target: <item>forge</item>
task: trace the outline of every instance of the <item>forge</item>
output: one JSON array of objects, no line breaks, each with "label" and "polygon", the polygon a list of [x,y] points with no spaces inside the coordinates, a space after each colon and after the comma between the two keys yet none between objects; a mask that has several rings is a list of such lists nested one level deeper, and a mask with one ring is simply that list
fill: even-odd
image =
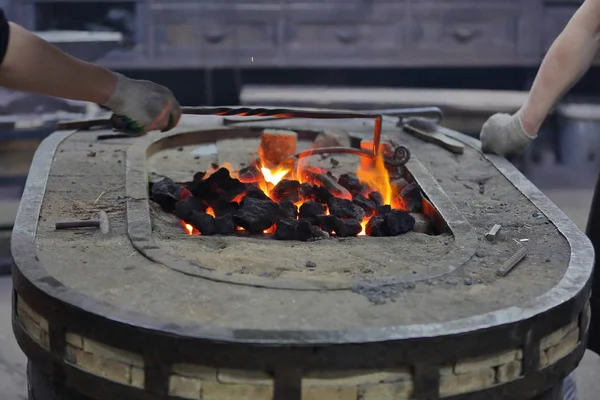
[{"label": "forge", "polygon": [[[28,359],[31,390],[60,392],[66,399],[232,399],[285,400],[559,399],[562,379],[576,367],[585,349],[589,320],[589,302],[593,249],[584,234],[505,159],[481,154],[478,141],[437,124],[435,130],[463,144],[460,155],[406,133],[404,118],[380,116],[374,120],[343,111],[337,119],[309,118],[311,110],[297,109],[302,117],[257,118],[186,114],[176,130],[133,138],[112,137],[105,129],[56,132],[43,142],[35,156],[12,237],[14,289],[13,329]],[[519,255],[518,263],[498,273]]]}]

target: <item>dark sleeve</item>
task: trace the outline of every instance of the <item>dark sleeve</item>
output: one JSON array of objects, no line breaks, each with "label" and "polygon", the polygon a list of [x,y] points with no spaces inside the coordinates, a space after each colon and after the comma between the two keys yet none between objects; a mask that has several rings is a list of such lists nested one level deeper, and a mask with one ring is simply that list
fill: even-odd
[{"label": "dark sleeve", "polygon": [[4,60],[7,51],[9,39],[10,31],[9,25],[3,9],[0,8],[0,66]]}]

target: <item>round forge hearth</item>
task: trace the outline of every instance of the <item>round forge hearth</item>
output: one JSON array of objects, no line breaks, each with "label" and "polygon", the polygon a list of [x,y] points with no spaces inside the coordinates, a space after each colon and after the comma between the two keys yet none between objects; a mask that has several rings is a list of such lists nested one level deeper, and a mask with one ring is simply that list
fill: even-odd
[{"label": "round forge hearth", "polygon": [[[396,173],[419,189],[424,214],[433,229],[380,237],[363,236],[339,237],[278,240],[269,232],[234,232],[230,234],[189,234],[182,219],[152,200],[152,186],[165,177],[184,186],[213,163],[216,171],[229,161],[230,173],[250,165],[265,129],[295,131],[298,151],[313,145],[318,133],[328,129],[347,130],[352,148],[371,138],[373,126],[361,120],[285,120],[224,126],[222,118],[185,116],[177,130],[136,138],[96,140],[107,131],[57,132],[42,143],[35,157],[12,237],[15,288],[13,326],[19,343],[30,361],[29,381],[33,392],[60,392],[64,399],[214,399],[247,398],[262,400],[340,399],[344,400],[395,399],[556,399],[563,378],[573,370],[584,353],[589,321],[588,300],[594,252],[585,235],[504,159],[480,154],[475,140],[441,127],[436,129],[465,143],[461,156],[417,139],[385,119],[383,136],[409,149],[411,159]],[[310,160],[338,179],[343,173],[356,173],[362,160],[354,155],[314,156]],[[109,229],[87,228],[56,231],[56,222],[95,219],[106,214]],[[525,256],[505,275],[497,273],[516,255]]]}]

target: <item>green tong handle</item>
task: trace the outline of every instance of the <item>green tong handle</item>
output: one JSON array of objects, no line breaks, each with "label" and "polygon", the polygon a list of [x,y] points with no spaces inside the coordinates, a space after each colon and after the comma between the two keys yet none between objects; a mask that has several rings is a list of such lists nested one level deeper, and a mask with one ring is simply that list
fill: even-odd
[{"label": "green tong handle", "polygon": [[[113,114],[110,119],[110,124],[113,129],[127,135],[134,136],[140,136],[144,134],[145,127],[141,124],[125,116]],[[169,121],[167,128],[163,132],[173,128],[174,124],[172,117],[170,116]]]},{"label": "green tong handle", "polygon": [[113,129],[122,133],[132,136],[139,136],[144,134],[144,126],[133,120],[125,116],[113,114],[110,119],[110,124]]}]

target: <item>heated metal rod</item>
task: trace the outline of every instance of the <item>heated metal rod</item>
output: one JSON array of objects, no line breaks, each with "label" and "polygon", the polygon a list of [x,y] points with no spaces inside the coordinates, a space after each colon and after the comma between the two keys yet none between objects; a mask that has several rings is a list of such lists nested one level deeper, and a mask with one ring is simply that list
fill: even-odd
[{"label": "heated metal rod", "polygon": [[[372,159],[377,157],[370,152],[365,150],[349,147],[325,147],[327,148],[310,149],[302,151],[290,157],[289,159],[296,158],[298,159],[313,156],[311,155],[330,154],[351,154]],[[384,157],[384,162],[389,165],[396,166],[401,166],[407,163],[410,158],[410,153],[408,149],[403,146],[400,146],[395,149],[393,158]]]},{"label": "heated metal rod", "polygon": [[279,108],[260,108],[238,107],[182,107],[183,114],[194,115],[238,116],[259,116],[281,118],[298,118],[321,119],[351,119],[355,118],[368,119],[375,119],[375,124],[374,126],[373,153],[374,158],[378,154],[381,135],[383,116],[370,113],[349,112],[327,111],[308,111]]}]

